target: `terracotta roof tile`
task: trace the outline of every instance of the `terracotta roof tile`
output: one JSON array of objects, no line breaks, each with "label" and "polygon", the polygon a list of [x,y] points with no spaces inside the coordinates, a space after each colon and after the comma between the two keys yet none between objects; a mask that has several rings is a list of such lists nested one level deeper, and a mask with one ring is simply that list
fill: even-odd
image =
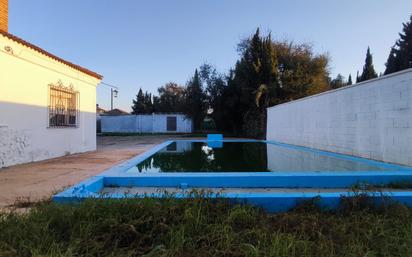
[{"label": "terracotta roof tile", "polygon": [[102,80],[103,76],[80,66],[67,61],[50,53],[45,50],[26,41],[22,39],[7,32],[0,30],[0,34],[16,42],[26,46],[53,59],[57,61],[67,65],[79,71],[96,78]]},{"label": "terracotta roof tile", "polygon": [[103,116],[104,115],[109,116],[127,115],[129,115],[129,113],[120,109],[115,108],[115,109],[104,112]]}]

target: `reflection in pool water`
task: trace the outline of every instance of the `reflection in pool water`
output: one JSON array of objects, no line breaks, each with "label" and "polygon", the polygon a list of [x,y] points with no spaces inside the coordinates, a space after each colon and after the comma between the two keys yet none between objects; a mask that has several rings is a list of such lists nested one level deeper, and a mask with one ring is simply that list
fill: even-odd
[{"label": "reflection in pool water", "polygon": [[174,172],[271,172],[282,171],[286,172],[309,171],[377,171],[392,170],[389,168],[378,166],[363,162],[325,155],[317,152],[305,151],[293,148],[261,142],[226,142],[215,145],[204,142],[199,142],[177,141],[169,145],[126,172],[133,173]]}]

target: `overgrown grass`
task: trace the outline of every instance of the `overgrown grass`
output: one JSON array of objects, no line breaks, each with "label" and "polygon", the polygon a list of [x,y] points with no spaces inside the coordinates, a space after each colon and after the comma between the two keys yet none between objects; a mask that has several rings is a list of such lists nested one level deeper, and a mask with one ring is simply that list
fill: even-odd
[{"label": "overgrown grass", "polygon": [[90,200],[74,205],[60,205],[46,202],[32,208],[29,213],[21,214],[14,212],[0,215],[0,256],[233,256],[275,256],[280,257],[331,256],[412,256],[412,210],[401,205],[373,206],[366,195],[361,194],[353,198],[343,198],[340,208],[333,212],[319,210],[316,206],[316,200],[302,205],[290,212],[277,214],[269,214],[259,209],[242,205],[233,206],[224,200],[214,200],[202,197],[186,200],[178,200],[171,198],[161,199]]}]

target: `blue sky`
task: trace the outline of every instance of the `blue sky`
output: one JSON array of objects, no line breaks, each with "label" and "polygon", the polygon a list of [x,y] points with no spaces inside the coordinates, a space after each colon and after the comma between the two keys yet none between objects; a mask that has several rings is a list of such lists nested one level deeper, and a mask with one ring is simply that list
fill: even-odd
[{"label": "blue sky", "polygon": [[[68,1],[42,0],[31,1],[9,0],[9,28],[10,32],[63,58],[104,75],[104,81],[120,87],[119,97],[115,101],[115,107],[130,111],[131,102],[140,87],[154,93],[158,87],[170,81],[184,84],[193,73],[195,68],[206,62],[215,65],[220,71],[225,72],[234,65],[238,57],[236,46],[240,40],[252,34],[259,25],[264,32],[271,31],[274,38],[313,43],[315,53],[328,53],[331,59],[330,70],[332,75],[342,73],[346,78],[350,72],[353,76],[362,68],[367,46],[371,47],[376,71],[382,72],[390,48],[398,37],[403,22],[407,21],[412,13],[412,0],[363,0],[315,0],[311,1],[299,0],[277,1],[257,0],[253,1],[237,0],[211,0],[207,1],[185,0],[166,1],[155,0],[149,1],[121,0],[72,0]],[[104,109],[110,106],[110,89],[102,84],[98,89],[97,101]]]}]

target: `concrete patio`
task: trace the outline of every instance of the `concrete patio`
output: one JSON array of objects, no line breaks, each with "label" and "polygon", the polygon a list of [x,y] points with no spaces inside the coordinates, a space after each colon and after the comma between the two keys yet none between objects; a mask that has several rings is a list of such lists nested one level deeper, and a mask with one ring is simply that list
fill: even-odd
[{"label": "concrete patio", "polygon": [[99,173],[123,161],[141,153],[164,141],[176,137],[164,135],[158,135],[154,136],[129,136],[123,137],[115,136],[97,137],[97,151],[66,156],[33,163],[24,164],[0,169],[0,208],[11,206],[18,201],[37,201],[49,198],[54,193]]}]

